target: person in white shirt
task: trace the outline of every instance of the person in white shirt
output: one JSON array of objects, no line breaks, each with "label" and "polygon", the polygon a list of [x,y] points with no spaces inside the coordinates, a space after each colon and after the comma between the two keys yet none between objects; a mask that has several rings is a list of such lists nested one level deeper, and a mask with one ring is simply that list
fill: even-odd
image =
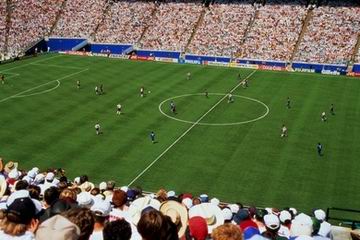
[{"label": "person in white shirt", "polygon": [[116,114],[120,115],[122,112],[122,108],[121,104],[118,104],[117,106],[117,110]]},{"label": "person in white shirt", "polygon": [[101,127],[99,123],[98,122],[95,126],[96,133],[98,136],[101,132]]},{"label": "person in white shirt", "polygon": [[287,137],[288,133],[287,127],[284,125],[283,124],[281,131],[281,135],[282,139],[283,137]]}]

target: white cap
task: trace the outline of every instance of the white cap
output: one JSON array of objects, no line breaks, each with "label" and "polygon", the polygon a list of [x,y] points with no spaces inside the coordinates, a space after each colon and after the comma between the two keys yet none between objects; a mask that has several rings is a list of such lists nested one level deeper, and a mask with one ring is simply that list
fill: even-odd
[{"label": "white cap", "polygon": [[80,184],[80,177],[75,177],[74,180],[75,185],[76,184]]},{"label": "white cap", "polygon": [[106,182],[101,182],[99,185],[99,189],[102,190],[106,190],[107,186]]},{"label": "white cap", "polygon": [[210,201],[211,204],[218,206],[220,204],[220,200],[216,198],[212,198]]},{"label": "white cap", "polygon": [[8,175],[9,178],[17,180],[19,177],[19,171],[15,168],[11,170]]},{"label": "white cap", "polygon": [[90,193],[86,192],[82,192],[77,195],[77,201],[80,206],[85,207],[90,206],[88,205],[93,205],[94,203],[94,202]]},{"label": "white cap", "polygon": [[119,189],[125,192],[126,194],[128,190],[128,187],[127,186],[123,186]]},{"label": "white cap", "polygon": [[326,217],[326,213],[321,209],[318,209],[314,211],[314,215],[316,219],[320,221],[324,221]]},{"label": "white cap", "polygon": [[264,216],[264,222],[266,226],[267,227],[273,230],[279,228],[280,224],[280,220],[279,219],[276,215],[272,214],[268,214]]},{"label": "white cap", "polygon": [[184,198],[182,201],[182,204],[186,206],[187,209],[189,209],[193,206],[192,199],[188,198]]},{"label": "white cap", "polygon": [[37,174],[34,170],[30,170],[27,174],[28,177],[32,179],[34,179],[35,178]]},{"label": "white cap", "polygon": [[45,179],[49,181],[53,181],[55,176],[53,172],[49,172],[49,174],[48,172],[45,178]]},{"label": "white cap", "polygon": [[223,217],[224,215],[224,220],[231,221],[233,216],[233,214],[229,208],[224,208],[223,210],[222,208]]},{"label": "white cap", "polygon": [[105,200],[103,200],[97,199],[92,207],[91,206],[91,211],[95,213],[97,215],[104,217],[108,216],[111,210],[111,203],[109,201]]},{"label": "white cap", "polygon": [[280,212],[280,214],[279,218],[282,223],[285,223],[286,220],[291,220],[291,215],[288,211],[284,210]]},{"label": "white cap", "polygon": [[45,180],[45,178],[44,174],[40,173],[41,174],[37,174],[34,180],[34,182],[38,184],[43,181]]},{"label": "white cap", "polygon": [[175,191],[170,191],[168,192],[167,193],[167,197],[175,197],[176,193],[175,195]]},{"label": "white cap", "polygon": [[38,167],[34,167],[30,170],[33,171],[37,174],[39,173],[39,168]]},{"label": "white cap", "polygon": [[239,211],[240,208],[239,205],[235,204],[229,204],[228,206],[232,212],[232,213],[236,213],[235,214]]}]

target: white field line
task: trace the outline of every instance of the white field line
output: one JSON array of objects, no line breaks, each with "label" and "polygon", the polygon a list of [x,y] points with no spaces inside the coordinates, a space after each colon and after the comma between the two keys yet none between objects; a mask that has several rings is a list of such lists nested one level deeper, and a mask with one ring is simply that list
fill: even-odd
[{"label": "white field line", "polygon": [[61,84],[62,83],[58,80],[56,80],[57,84],[55,87],[45,90],[44,90],[40,92],[30,93],[32,94],[19,95],[12,98],[21,98],[33,96],[42,94],[50,92],[58,88]]},{"label": "white field line", "polygon": [[[148,170],[166,153],[178,142],[188,133],[204,118],[223,101],[227,96],[228,98],[228,94],[226,94],[217,102],[206,112],[196,121],[181,135],[169,146],[154,160],[139,174],[127,185],[130,186],[138,179]],[[228,92],[231,93],[235,91],[242,83],[253,75],[256,71],[255,69],[253,72],[252,72],[245,78],[233,88]]]},{"label": "white field line", "polygon": [[67,75],[62,77],[48,82],[28,89],[24,91],[20,92],[16,94],[5,98],[0,100],[0,104],[1,103],[13,98],[20,97],[24,94],[31,91],[54,82],[59,82],[59,81],[70,77],[78,74],[90,70],[87,68],[80,71],[70,74]]},{"label": "white field line", "polygon": [[26,64],[21,65],[6,69],[2,70],[0,68],[0,72],[4,72],[19,68],[31,65],[35,63],[43,62],[44,61],[58,57],[64,56],[62,55],[57,55],[55,56],[43,59],[33,62]]}]

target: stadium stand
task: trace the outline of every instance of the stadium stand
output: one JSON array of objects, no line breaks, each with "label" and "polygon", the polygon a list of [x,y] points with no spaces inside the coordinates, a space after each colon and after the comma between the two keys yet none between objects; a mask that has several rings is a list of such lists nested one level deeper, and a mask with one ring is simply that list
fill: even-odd
[{"label": "stadium stand", "polygon": [[10,55],[15,56],[21,51],[33,44],[44,37],[50,33],[50,30],[54,23],[57,15],[61,7],[62,1],[52,0],[39,1],[33,0],[14,0],[10,3],[12,7],[9,31],[8,42],[8,51]]},{"label": "stadium stand", "polygon": [[242,58],[256,59],[289,61],[295,45],[296,41],[299,36],[306,11],[305,5],[285,5],[269,4],[259,8],[257,17],[239,52],[239,56]]},{"label": "stadium stand", "polygon": [[155,8],[155,4],[152,2],[130,1],[119,1],[114,3],[113,3],[108,13],[105,17],[104,22],[100,25],[96,34],[96,42],[113,43],[130,43],[135,44],[139,39],[146,27],[147,23],[150,19]]},{"label": "stadium stand", "polygon": [[[68,179],[63,169],[50,169],[41,172],[36,166],[28,171],[22,170],[18,163],[10,161],[5,164],[0,157],[0,239],[32,239],[46,239],[50,236],[55,239],[79,239],[185,239],[185,235],[189,234],[196,239],[224,239],[225,229],[239,237],[230,239],[294,239],[299,236],[303,239],[329,239],[332,235],[332,226],[326,220],[326,212],[320,209],[315,209],[310,216],[303,213],[299,213],[293,208],[288,208],[281,210],[273,208],[262,209],[254,207],[245,207],[240,204],[222,204],[218,198],[210,198],[206,193],[196,197],[190,193],[177,194],[173,191],[168,191],[161,189],[156,193],[144,193],[141,189],[124,186],[117,188],[114,181],[102,182],[98,185],[93,184],[87,175],[76,177],[73,182]],[[19,231],[13,230],[15,225]]]},{"label": "stadium stand", "polygon": [[216,3],[210,6],[206,11],[203,21],[198,28],[193,40],[189,46],[189,52],[194,54],[220,56],[230,56],[238,50],[238,47],[241,43],[247,27],[255,11],[253,6],[246,2],[242,2],[238,3],[232,3],[228,4],[220,3]]},{"label": "stadium stand", "polygon": [[184,51],[187,42],[190,37],[195,24],[201,14],[202,6],[200,1],[179,1],[175,2],[171,1],[167,1],[161,4],[160,4],[153,18],[148,22],[149,26],[143,37],[140,41],[140,44],[143,49],[155,49],[177,51]]},{"label": "stadium stand", "polygon": [[63,12],[56,26],[53,31],[52,35],[59,37],[80,37],[87,38],[91,36],[94,32],[96,28],[101,22],[104,12],[108,5],[108,1],[100,0],[67,0],[66,2],[65,9],[62,10]]},{"label": "stadium stand", "polygon": [[352,6],[350,7],[340,6],[334,7],[330,5],[328,6],[321,6],[313,10],[313,15],[308,30],[305,34],[302,42],[300,43],[299,50],[295,56],[295,60],[308,62],[329,63],[347,63],[350,59],[355,45],[357,41],[357,35],[360,30],[360,8]]},{"label": "stadium stand", "polygon": [[2,54],[5,50],[5,45],[6,27],[6,0],[1,0],[0,3],[0,60],[1,58],[1,52]]}]

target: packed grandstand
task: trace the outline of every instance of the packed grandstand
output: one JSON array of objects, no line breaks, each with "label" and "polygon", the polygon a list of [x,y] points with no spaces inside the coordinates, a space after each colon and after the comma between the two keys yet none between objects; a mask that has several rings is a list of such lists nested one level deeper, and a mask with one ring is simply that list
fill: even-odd
[{"label": "packed grandstand", "polygon": [[[338,64],[347,66],[360,62],[360,4],[355,1],[307,1],[303,0],[291,1],[270,0],[256,1],[199,1],[181,0],[177,1],[97,0],[0,0],[0,59],[7,59],[19,56],[44,38],[81,38],[94,43],[127,44],[139,49],[173,51],[185,54],[218,56],[265,61],[272,61]],[[290,207],[283,209],[268,208],[262,209],[237,203],[223,203],[214,196],[209,196],[205,193],[197,197],[189,193],[179,193],[174,189],[161,189],[155,193],[144,193],[142,189],[116,185],[110,178],[100,183],[93,183],[86,173],[74,179],[68,179],[63,169],[22,169],[20,164],[6,159],[0,161],[0,239],[144,239],[148,240],[177,239],[215,240],[230,239],[347,239],[351,232],[338,236],[340,230],[328,223],[325,211],[320,208],[306,214]],[[352,232],[354,239],[359,236]]]}]

